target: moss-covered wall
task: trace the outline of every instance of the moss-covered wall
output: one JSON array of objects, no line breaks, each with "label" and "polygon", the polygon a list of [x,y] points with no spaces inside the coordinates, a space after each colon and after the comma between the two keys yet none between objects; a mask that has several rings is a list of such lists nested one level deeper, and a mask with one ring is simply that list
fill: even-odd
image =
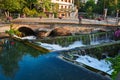
[{"label": "moss-covered wall", "polygon": [[87,54],[91,56],[95,57],[99,59],[101,59],[103,54],[106,53],[107,53],[107,56],[113,57],[118,54],[118,52],[120,49],[120,41],[116,41],[112,42],[106,43],[95,45],[91,45],[82,47],[78,47],[73,49],[68,50],[64,50],[60,52],[62,54],[66,57],[72,59],[73,59],[78,56],[75,55],[83,55]]},{"label": "moss-covered wall", "polygon": [[97,45],[84,47],[84,49],[87,54],[91,54],[97,57],[97,58],[101,58],[103,54],[104,53],[108,54],[108,56],[112,57],[118,54],[118,52],[120,49],[120,41],[116,41],[118,42],[113,42],[101,44]]},{"label": "moss-covered wall", "polygon": [[90,45],[90,42],[96,40],[96,38],[99,39],[109,37],[109,38],[113,38],[113,32],[98,32],[100,33],[90,34],[84,34],[71,36],[67,36],[57,37],[51,37],[37,40],[43,42],[44,43],[57,44],[62,45],[60,46],[66,47],[73,43],[73,42],[77,41],[81,41],[82,43],[82,44],[86,45]]}]

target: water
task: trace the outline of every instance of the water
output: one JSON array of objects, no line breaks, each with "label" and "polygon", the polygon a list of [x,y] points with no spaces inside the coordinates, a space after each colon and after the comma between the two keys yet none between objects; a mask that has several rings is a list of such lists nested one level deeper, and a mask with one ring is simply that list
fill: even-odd
[{"label": "water", "polygon": [[[80,62],[78,63],[82,63],[86,65],[90,66],[94,68],[102,71],[106,73],[111,75],[113,71],[111,68],[111,63],[106,61],[107,60],[102,59],[104,60],[99,60],[95,58],[91,57],[87,55],[83,56],[79,55],[79,57],[74,61]],[[38,44],[43,47],[44,47],[53,51],[63,50],[67,50],[72,49],[77,47],[88,46],[84,44],[81,39],[78,41],[74,41],[70,44],[67,46],[63,47],[62,45],[58,44],[53,44],[47,43],[35,42]],[[106,34],[103,36],[99,38],[100,37],[95,37],[95,35],[93,34],[91,35],[89,35],[90,43],[90,45],[102,44],[105,43],[113,41],[113,40],[110,39],[110,35],[109,37],[108,34]]]},{"label": "water", "polygon": [[[75,41],[71,44],[69,44],[69,45],[64,47],[58,44],[52,44],[39,42],[36,42],[37,44],[45,48],[49,49],[53,51],[62,50],[66,50],[78,47],[87,46],[81,42],[83,41]],[[104,43],[109,42],[111,42],[111,40],[99,40],[94,42],[93,40],[91,43],[91,45],[95,45]]]},{"label": "water", "polygon": [[68,46],[66,47],[62,47],[61,45],[57,44],[51,44],[38,42],[36,43],[41,45],[39,46],[41,46],[54,51],[61,50],[66,50],[71,49],[76,47],[85,46],[84,43],[83,45],[81,41],[76,41],[74,42]]},{"label": "water", "polygon": [[51,44],[55,44],[56,46],[56,44],[61,46],[62,47],[67,47],[72,44],[74,44],[74,42],[79,41],[82,43],[80,44],[87,45],[91,45],[96,44],[103,43],[107,42],[112,41],[113,36],[113,32],[103,32],[94,34],[93,33],[89,34],[83,34],[79,35],[69,36],[57,37],[47,38],[40,40],[40,42],[45,43]]},{"label": "water", "polygon": [[99,60],[95,58],[91,57],[87,55],[83,56],[78,56],[80,57],[75,60],[78,62],[83,63],[94,68],[102,71],[111,75],[113,71],[113,69],[111,69],[111,63],[103,59],[101,60]]},{"label": "water", "polygon": [[74,65],[71,63],[65,61],[59,58],[59,56],[58,52],[44,53],[42,53],[30,47],[19,42],[17,42],[13,40],[6,40],[3,45],[1,50],[0,53],[0,80],[110,80],[100,75],[95,73],[88,70],[83,67],[78,66]]},{"label": "water", "polygon": [[[111,75],[111,73],[114,71],[112,70],[111,69],[111,63],[103,59],[104,60],[99,60],[95,58],[91,57],[87,55],[84,56],[80,55],[79,54],[79,58],[76,59],[76,61],[87,65],[99,70],[100,70],[107,73]],[[82,41],[75,41],[75,42],[67,47],[63,47],[59,45],[55,44],[39,43],[42,45],[40,46],[42,46],[49,49],[57,51],[58,50],[67,50],[77,47],[78,47],[82,46],[80,47],[85,46],[87,45],[84,45],[80,42]],[[100,44],[100,42],[98,41],[95,43],[91,42],[94,43],[91,45]]]}]

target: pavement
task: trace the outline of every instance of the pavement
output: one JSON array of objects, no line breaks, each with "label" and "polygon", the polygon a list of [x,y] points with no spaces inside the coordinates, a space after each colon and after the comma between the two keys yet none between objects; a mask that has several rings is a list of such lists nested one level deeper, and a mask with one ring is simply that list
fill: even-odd
[{"label": "pavement", "polygon": [[[43,19],[37,18],[19,18],[15,19],[11,22],[18,22],[16,23],[21,22],[30,22],[43,23],[70,23],[79,24],[79,20],[76,18],[65,18],[61,19],[57,18],[41,18]],[[96,24],[100,25],[98,24],[105,25],[116,25],[116,18],[108,18],[107,20],[103,20],[99,21],[96,19],[85,19],[83,18],[81,22],[81,24]]]}]

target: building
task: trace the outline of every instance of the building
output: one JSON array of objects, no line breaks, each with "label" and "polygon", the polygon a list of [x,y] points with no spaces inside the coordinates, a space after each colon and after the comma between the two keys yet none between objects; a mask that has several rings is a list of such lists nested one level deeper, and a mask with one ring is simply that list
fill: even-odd
[{"label": "building", "polygon": [[52,3],[57,3],[59,5],[58,16],[61,17],[74,17],[75,9],[74,4],[74,0],[51,0]]}]

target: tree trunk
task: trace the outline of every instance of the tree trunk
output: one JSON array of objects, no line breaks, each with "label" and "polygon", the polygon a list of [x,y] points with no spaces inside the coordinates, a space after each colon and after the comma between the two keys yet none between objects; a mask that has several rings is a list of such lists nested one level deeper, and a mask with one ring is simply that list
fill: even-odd
[{"label": "tree trunk", "polygon": [[9,11],[5,11],[5,16],[7,17],[11,16],[10,15]]}]

